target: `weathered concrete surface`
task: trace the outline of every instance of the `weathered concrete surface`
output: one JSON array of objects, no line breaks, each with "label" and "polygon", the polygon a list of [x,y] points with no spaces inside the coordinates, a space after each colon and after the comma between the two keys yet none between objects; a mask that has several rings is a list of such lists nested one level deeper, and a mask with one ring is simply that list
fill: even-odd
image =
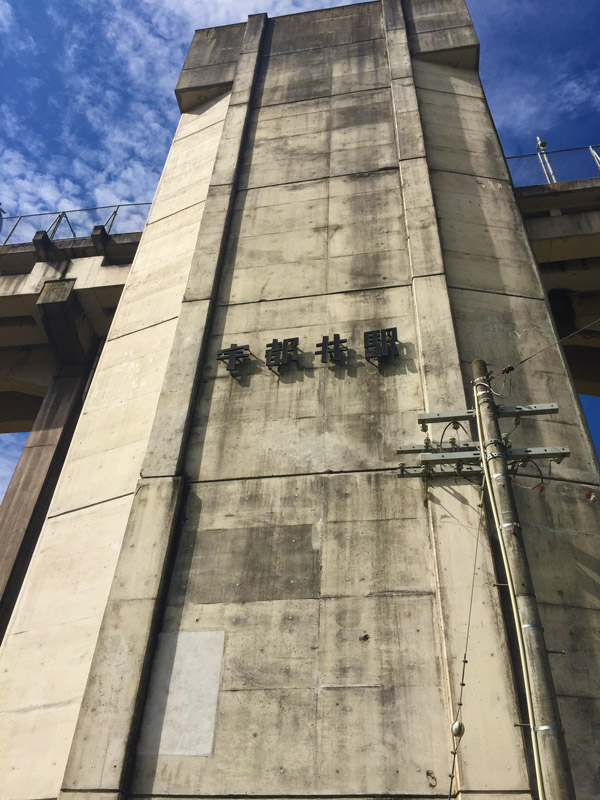
[{"label": "weathered concrete surface", "polygon": [[[167,166],[158,189],[152,217],[144,233],[92,383],[33,559],[0,653],[0,668],[10,676],[10,687],[0,706],[0,738],[9,742],[0,755],[3,790],[11,800],[56,796],[59,791],[93,654],[164,376],[185,284],[185,272],[190,266],[203,211],[202,189],[194,183],[190,205],[188,174],[178,171],[175,157]],[[200,108],[183,116],[175,140],[185,142],[191,157],[216,147],[215,128],[222,127],[226,101],[219,116],[214,102],[207,107],[211,125],[202,125]],[[165,288],[159,303],[147,296],[146,281],[158,292]],[[177,179],[181,189],[180,203],[174,206],[173,195]],[[173,272],[182,274],[181,281],[173,283]]]},{"label": "weathered concrete surface", "polygon": [[548,647],[551,652],[551,664],[574,775],[579,797],[589,800],[597,795],[600,786],[596,753],[600,744],[596,720],[600,709],[600,657],[597,644],[600,624],[600,538],[597,505],[586,500],[586,493],[597,488],[584,483],[552,482],[543,494],[535,490],[536,480],[525,479],[517,490],[517,498]]},{"label": "weathered concrete surface", "polygon": [[166,371],[166,375],[142,469],[143,476],[179,475],[181,471],[194,401],[197,391],[200,367],[205,357],[208,338],[223,261],[223,255],[248,124],[253,87],[257,73],[260,49],[265,27],[266,15],[251,15],[248,21],[241,46],[241,55],[244,59],[242,71],[237,63],[231,96],[226,99],[227,104],[221,139],[216,153],[206,201],[206,214],[198,234],[198,246],[195,251],[183,296],[184,301]]},{"label": "weathered concrete surface", "polygon": [[418,55],[450,67],[455,66],[474,68],[478,66],[479,50],[479,43],[473,27],[467,7],[463,0],[410,0],[402,4],[406,18],[406,28],[411,54]]},{"label": "weathered concrete surface", "polygon": [[[181,480],[177,475],[186,435],[188,411],[195,388],[197,361],[203,357],[204,335],[212,309],[212,302],[184,302],[192,287],[197,288],[196,274],[205,262],[192,257],[179,298],[177,325],[162,378],[162,386],[146,448],[146,456],[130,511],[128,525],[100,631],[63,782],[61,796],[67,797],[72,789],[94,791],[114,788],[127,791],[143,706],[147,694],[150,663],[156,647],[158,623],[163,606],[173,536],[178,520]],[[264,27],[264,14],[248,19],[231,94],[203,106],[208,115],[204,125],[192,120],[184,129],[182,149],[174,146],[147,225],[160,225],[161,219],[170,219],[173,201],[184,211],[191,198],[209,210],[206,227],[201,220],[197,233],[201,248],[204,234],[219,228],[221,237],[225,234],[231,203],[223,196],[233,192],[239,159],[234,153],[242,148],[250,93]],[[168,748],[178,746],[180,721],[170,725],[169,714],[186,707],[185,688],[177,679],[195,660],[207,636],[185,637],[183,643],[164,636],[160,638],[156,664],[173,662],[171,692],[152,681],[142,741],[153,748],[158,741]],[[220,660],[213,661],[207,672],[213,675],[212,684],[194,700],[197,707],[212,703],[212,718],[216,711]],[[208,164],[203,151],[213,152],[212,167],[188,177],[188,171],[180,169],[182,159],[200,157],[200,164]],[[214,726],[209,723],[192,747],[209,749]],[[222,247],[218,245],[208,256],[213,268],[212,284],[216,284]],[[104,715],[102,742],[97,741],[98,706]],[[150,543],[154,545],[150,552],[135,556]],[[116,343],[127,337],[122,335],[109,340]],[[194,324],[195,342],[190,333],[190,322]],[[164,422],[176,423],[166,431]],[[179,401],[174,414],[172,399]],[[221,182],[229,175],[229,187]],[[248,69],[253,73],[248,88]],[[220,225],[215,226],[215,218],[220,216]],[[193,695],[189,711],[193,715]],[[111,686],[107,702],[106,687]],[[245,60],[240,74],[240,60]],[[244,89],[249,91],[244,103]]]},{"label": "weathered concrete surface", "polygon": [[[393,472],[202,483],[194,486],[174,574],[165,623],[165,631],[225,631],[226,643],[214,750],[210,759],[164,753],[139,752],[135,791],[160,793],[175,783],[183,793],[243,792],[249,784],[266,795],[289,791],[290,781],[298,792],[394,791],[396,787],[429,794],[428,769],[441,776],[446,768],[446,727],[439,649],[419,648],[421,634],[436,642],[435,604],[427,532],[425,509],[409,487],[399,491]],[[268,533],[271,559],[247,560]],[[393,733],[396,725],[418,746],[409,756]],[[387,547],[397,529],[403,543],[392,557]],[[245,500],[233,518],[229,511],[240,496]],[[357,551],[365,555],[386,554],[384,558],[356,558]],[[398,526],[399,508],[409,521]],[[345,576],[338,572],[340,557],[346,564]]]},{"label": "weathered concrete surface", "polygon": [[[201,397],[193,420],[185,473],[193,480],[211,480],[220,476],[239,477],[346,469],[348,462],[363,469],[394,465],[396,444],[415,426],[415,403],[420,406],[420,381],[416,366],[415,336],[408,288],[400,288],[357,292],[268,303],[249,303],[220,308],[216,314],[206,360]],[[376,327],[397,327],[402,343],[402,355],[380,371],[364,359],[363,331]],[[292,335],[299,336],[303,368],[299,371],[293,366],[279,376],[264,367],[265,343]],[[237,381],[232,379],[216,361],[217,350],[231,341],[248,343],[254,356]],[[313,352],[322,335],[337,332],[347,339],[350,352],[347,364],[324,364]],[[239,449],[249,448],[255,453],[251,463],[239,459]],[[392,413],[402,408],[404,414]]]},{"label": "weathered concrete surface", "polygon": [[[464,711],[467,730],[458,760],[458,787],[465,797],[531,797],[518,696],[492,539],[482,535],[474,562],[480,510],[477,489],[458,479],[424,483],[396,478],[397,446],[419,442],[418,411],[463,407],[469,399],[468,358],[483,354],[496,368],[544,346],[554,333],[523,226],[509,192],[508,178],[475,71],[477,47],[464,6],[457,0],[403,3],[385,1],[272,19],[254,15],[247,24],[197,33],[178,90],[182,120],[34,561],[0,665],[12,674],[2,732],[12,736],[7,754],[0,755],[11,800],[60,798],[270,795],[444,797],[451,760],[450,724],[456,712],[472,580],[474,601]],[[566,487],[546,518],[537,506],[543,497],[523,489],[532,520],[534,570],[551,638],[569,652],[569,660],[555,669],[582,798],[592,797],[598,681],[580,636],[597,637],[595,560],[591,504],[568,534],[560,514],[597,481],[563,360],[552,350],[514,377],[513,402],[558,400],[565,410],[559,419],[523,423],[514,444],[568,443],[573,459],[557,468],[545,496]],[[364,358],[363,333],[397,326],[402,356],[378,367]],[[300,337],[300,368],[266,369],[265,346],[288,335]],[[313,353],[323,334],[348,338],[348,360],[325,364]],[[232,377],[215,355],[233,342],[249,345],[252,355]],[[547,530],[559,529],[549,571],[565,597],[553,595],[545,582],[544,559],[555,543]],[[26,668],[40,653],[44,661],[38,690]],[[81,553],[83,525],[102,549]],[[175,524],[179,494],[184,494],[180,525]]]},{"label": "weathered concrete surface", "polygon": [[222,27],[196,31],[181,72],[175,91],[181,111],[185,112],[229,90],[233,81],[235,69],[246,27],[245,22]]},{"label": "weathered concrete surface", "polygon": [[[398,483],[393,471],[396,445],[416,437],[416,411],[464,404],[464,390],[420,118],[399,7],[389,8],[387,36],[371,15],[375,4],[270,21],[225,250],[217,304],[208,336],[184,468],[191,486],[163,627],[166,645],[156,662],[132,788],[136,795],[239,793],[320,795],[353,793],[439,794],[438,780],[446,782],[452,744],[448,734],[463,651],[465,615],[478,511],[454,491],[432,495],[430,520],[419,484]],[[517,710],[489,548],[483,545],[477,591],[476,675],[471,686],[473,708],[488,707],[498,736],[484,741],[485,720],[474,720],[472,750],[461,762],[461,782],[473,791],[525,793],[528,785],[520,730],[513,728]],[[195,680],[194,663],[176,652],[195,633],[226,637],[216,722],[200,743],[176,708],[183,683]],[[397,325],[403,357],[379,368],[363,359],[363,331]],[[267,342],[298,335],[302,369],[267,370],[264,359]],[[313,352],[322,335],[337,332],[348,339],[349,357],[342,365],[322,364]],[[251,356],[233,378],[216,359],[217,351],[233,342],[250,345]],[[352,29],[357,42],[331,47],[336,11],[357,19],[368,7],[363,26]],[[191,696],[213,719],[214,672],[207,695],[204,680]],[[185,296],[193,304],[205,302],[211,281],[200,281]],[[314,46],[309,52],[300,45],[309,32]],[[388,65],[382,55],[391,44],[395,55]],[[220,251],[208,232],[209,252]],[[369,136],[383,146],[366,147]],[[471,549],[462,541],[467,527]]]},{"label": "weathered concrete surface", "polygon": [[127,781],[127,746],[139,723],[140,712],[139,683],[143,681],[149,641],[155,637],[159,607],[156,602],[168,577],[166,573],[177,510],[181,494],[181,480],[160,478],[140,481],[136,490],[136,498],[129,517],[102,622],[83,703],[69,756],[61,797],[69,797],[72,790],[118,789]]},{"label": "weathered concrete surface", "polygon": [[[429,491],[429,505],[433,528],[433,547],[439,584],[442,622],[447,648],[449,688],[455,715],[458,710],[461,677],[468,630],[469,636],[462,714],[466,732],[460,746],[458,762],[459,786],[492,790],[501,786],[512,791],[528,787],[528,774],[522,758],[523,739],[513,724],[520,716],[514,685],[505,633],[492,549],[485,533],[485,520],[481,519],[480,495],[476,488],[463,488],[459,491],[445,481],[433,481]],[[468,629],[468,611],[472,584],[473,600],[471,625]],[[492,741],[500,757],[490,759],[489,754]]]},{"label": "weathered concrete surface", "polygon": [[[432,185],[450,291],[450,299],[466,389],[472,378],[470,362],[484,353],[488,366],[496,371],[510,363],[517,367],[506,387],[504,402],[559,402],[560,414],[547,418],[527,419],[510,434],[513,446],[567,445],[572,457],[559,465],[544,465],[544,473],[551,479],[541,507],[539,495],[519,488],[519,499],[534,576],[534,582],[542,607],[548,647],[557,649],[556,641],[564,640],[564,625],[571,627],[573,638],[597,642],[596,616],[572,609],[568,587],[583,588],[579,556],[563,551],[560,516],[566,529],[573,528],[573,543],[580,542],[594,563],[598,556],[598,539],[583,532],[598,528],[597,513],[584,497],[592,485],[598,485],[598,467],[561,349],[546,348],[557,336],[530,245],[509,184],[491,120],[476,72],[414,61],[413,65],[432,178]],[[597,746],[593,743],[597,708],[597,688],[584,665],[588,658],[582,653],[579,669],[572,665],[568,673],[573,686],[566,692],[563,656],[553,656],[551,664],[562,710],[575,730],[567,742],[572,760],[578,796],[591,798],[598,788],[593,762]],[[561,574],[554,573],[553,599],[546,608],[545,587],[553,572],[551,562],[559,557]],[[539,475],[532,466],[520,471],[537,477],[528,483],[531,490],[539,481]],[[547,220],[527,220],[528,230],[534,221],[541,231]],[[571,493],[580,500],[578,504],[568,499]],[[550,529],[558,531],[549,544]],[[520,366],[520,362],[535,354],[535,358]]]},{"label": "weathered concrete surface", "polygon": [[[476,72],[416,61],[414,67],[420,107],[434,106],[437,95],[444,95],[443,110],[451,109],[456,118],[446,115],[439,121],[433,107],[424,113],[424,129],[432,175],[432,186],[440,228],[440,235],[451,293],[453,311],[466,386],[471,381],[470,362],[484,351],[490,368],[514,364],[541,349],[556,336],[544,297],[543,289],[523,224],[511,194],[500,149]],[[516,447],[527,443],[569,445],[573,457],[552,469],[554,475],[573,479],[597,481],[597,469],[590,442],[583,427],[578,403],[565,371],[564,359],[558,349],[550,349],[513,374],[513,394],[522,402],[559,402],[561,415],[544,420],[526,420],[514,435],[513,442]],[[458,127],[465,101],[470,109],[469,124],[481,131],[462,130]],[[453,159],[451,171],[444,170],[438,156],[442,151]],[[477,341],[471,335],[477,325]],[[480,141],[488,143],[480,149]]]},{"label": "weathered concrete surface", "polygon": [[0,567],[0,638],[4,634],[51,500],[81,406],[83,392],[87,379],[87,369],[83,375],[71,377],[60,377],[60,373],[52,380],[45,396],[0,507],[0,530],[1,544]]},{"label": "weathered concrete surface", "polygon": [[[486,352],[490,369],[502,368],[507,363],[518,364],[520,360],[544,348],[554,337],[546,304],[542,301],[511,295],[452,290],[452,298],[465,381],[470,380],[470,363],[481,352]],[[514,371],[512,378],[512,398],[518,397],[520,402],[555,402],[559,404],[559,413],[548,417],[525,419],[510,438],[515,447],[529,446],[562,445],[571,448],[571,457],[560,464],[552,464],[552,476],[597,483],[597,467],[591,443],[584,427],[580,407],[565,369],[564,359],[558,348],[550,348],[536,357],[533,362]],[[473,325],[478,325],[478,340],[474,341],[472,335]]]}]

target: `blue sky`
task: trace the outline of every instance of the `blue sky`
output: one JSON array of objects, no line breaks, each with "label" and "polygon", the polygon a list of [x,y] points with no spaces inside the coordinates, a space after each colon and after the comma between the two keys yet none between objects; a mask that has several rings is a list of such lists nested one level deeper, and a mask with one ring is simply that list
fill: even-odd
[{"label": "blue sky", "polygon": [[[173,90],[194,29],[242,21],[251,13],[266,11],[271,16],[344,4],[328,0],[143,0],[0,0],[1,137],[0,204],[9,215],[151,200],[179,116]],[[599,143],[600,139],[600,69],[597,38],[600,21],[600,0],[467,0],[481,44],[481,76],[506,155],[533,151],[537,133],[554,149]],[[0,497],[24,437],[16,434],[0,436]],[[586,412],[594,427],[596,446],[600,449],[600,412],[596,398],[587,402]]]}]

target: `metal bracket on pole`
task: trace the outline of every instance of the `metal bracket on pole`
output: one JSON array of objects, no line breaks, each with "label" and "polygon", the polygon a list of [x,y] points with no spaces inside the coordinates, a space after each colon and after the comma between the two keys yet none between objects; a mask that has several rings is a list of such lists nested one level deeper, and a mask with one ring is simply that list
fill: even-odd
[{"label": "metal bracket on pole", "polygon": [[[546,404],[535,404],[498,407],[497,412],[500,418],[553,414],[558,413],[558,404],[554,403],[548,403]],[[456,421],[466,421],[475,419],[475,413],[474,409],[460,409],[462,410],[439,412],[432,412],[419,414],[417,418],[417,422],[422,425],[427,425],[437,423],[444,423]]]}]

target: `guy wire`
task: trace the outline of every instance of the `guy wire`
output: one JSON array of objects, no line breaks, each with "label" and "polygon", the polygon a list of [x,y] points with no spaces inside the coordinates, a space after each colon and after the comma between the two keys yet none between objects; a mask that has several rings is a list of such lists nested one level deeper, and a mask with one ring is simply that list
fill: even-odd
[{"label": "guy wire", "polygon": [[[459,698],[457,702],[457,708],[456,721],[462,721],[463,694],[465,685],[466,666],[468,662],[467,657],[470,634],[473,604],[478,552],[481,531],[484,513],[484,496],[485,476],[482,476],[482,481],[480,486],[479,503],[479,514],[471,584],[469,605],[465,643],[460,684]],[[451,773],[449,774],[450,782],[448,800],[451,800],[455,776],[457,755],[461,740],[460,736],[458,739],[454,738],[454,747],[451,752],[452,760]]]}]

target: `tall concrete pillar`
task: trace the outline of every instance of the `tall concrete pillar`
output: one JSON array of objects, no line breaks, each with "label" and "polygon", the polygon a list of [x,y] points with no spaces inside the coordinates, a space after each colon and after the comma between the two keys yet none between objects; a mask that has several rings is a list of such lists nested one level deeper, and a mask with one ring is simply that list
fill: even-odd
[{"label": "tall concrete pillar", "polygon": [[[4,689],[0,703],[0,772],[4,795],[15,800],[56,797],[60,791],[95,648],[121,551],[131,547],[128,520],[131,513],[137,520],[147,492],[177,499],[178,480],[155,481],[148,489],[138,481],[159,401],[206,201],[210,181],[230,95],[225,91],[203,102],[198,102],[182,115],[149,217],[82,410],[38,542],[0,650]],[[152,603],[144,603],[144,588],[134,587],[139,615]],[[145,522],[143,552],[159,554],[159,547],[145,550],[153,535]],[[150,521],[159,529],[165,516],[152,512]]]},{"label": "tall concrete pillar", "polygon": [[8,488],[0,510],[0,640],[4,634],[9,621],[52,497],[81,408],[83,394],[98,344],[88,321],[73,292],[74,281],[58,279],[45,282],[37,302],[37,307],[57,365]]},{"label": "tall concrete pillar", "polygon": [[2,548],[0,558],[0,637],[4,634],[11,615],[56,485],[80,410],[83,390],[87,379],[87,370],[85,375],[61,377],[60,372],[50,384],[18,462],[0,508],[0,528],[2,540]]},{"label": "tall concrete pillar", "polygon": [[[425,483],[398,479],[396,448],[419,441],[418,412],[470,406],[469,361],[478,354],[496,369],[531,352],[554,331],[477,75],[478,45],[463,1],[382,1],[270,19],[259,14],[240,24],[196,32],[176,90],[183,113],[144,233],[0,656],[12,682],[0,729],[15,732],[0,765],[11,800],[152,797],[444,797],[447,793],[471,591],[473,606],[463,717],[467,730],[458,757],[455,790],[474,798],[531,798],[534,784],[522,731],[519,675],[505,618],[493,533],[487,534],[477,488],[456,477]],[[596,639],[597,593],[591,569],[599,550],[592,507],[581,500],[598,479],[568,374],[557,350],[515,373],[513,402],[560,402],[559,421],[522,423],[514,444],[569,444],[573,459],[555,468],[544,498],[523,487],[528,546],[551,646],[578,628],[565,662],[556,664],[555,677],[581,797],[591,796],[594,748],[583,741],[598,708],[596,679],[577,651]],[[396,355],[377,360],[365,347],[365,334],[397,329]],[[286,339],[297,340],[296,359],[278,368],[269,354]],[[41,653],[45,690],[31,684],[33,652]],[[337,333],[347,347],[338,359],[320,355]]]}]

